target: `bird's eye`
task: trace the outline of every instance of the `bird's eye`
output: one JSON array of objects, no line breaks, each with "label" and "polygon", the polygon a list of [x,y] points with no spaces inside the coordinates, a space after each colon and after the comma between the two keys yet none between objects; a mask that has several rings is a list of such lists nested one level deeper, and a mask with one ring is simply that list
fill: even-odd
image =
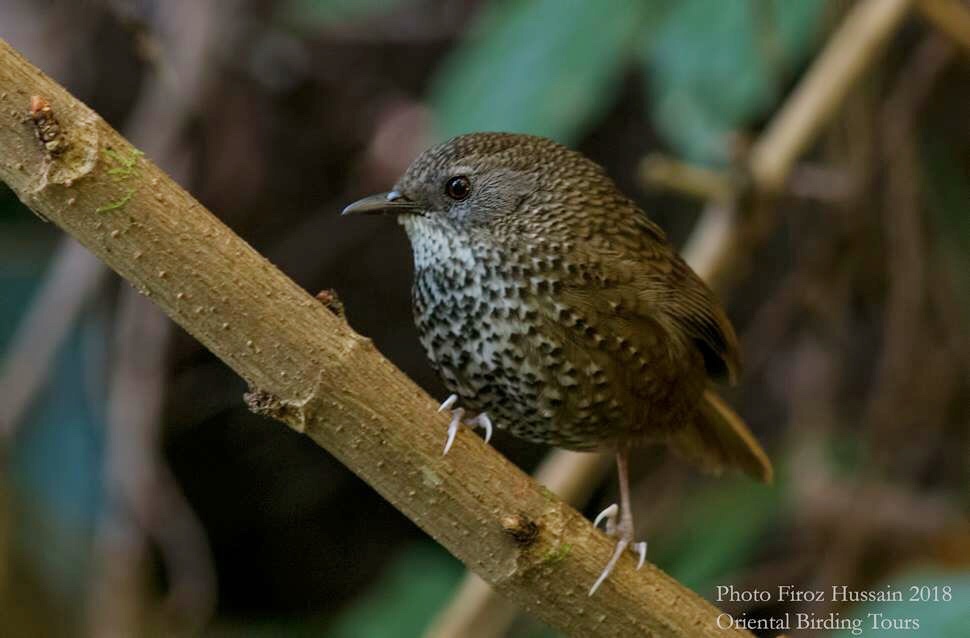
[{"label": "bird's eye", "polygon": [[446,194],[452,199],[460,201],[466,199],[470,193],[471,187],[470,180],[464,176],[455,176],[448,180],[445,187]]}]

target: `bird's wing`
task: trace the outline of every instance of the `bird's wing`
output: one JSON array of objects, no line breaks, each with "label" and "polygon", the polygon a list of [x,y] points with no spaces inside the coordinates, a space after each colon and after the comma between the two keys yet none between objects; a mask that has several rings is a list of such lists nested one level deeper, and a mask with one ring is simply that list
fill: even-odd
[{"label": "bird's wing", "polygon": [[600,235],[598,243],[588,245],[571,256],[587,274],[582,279],[570,281],[565,291],[575,302],[604,306],[596,309],[601,314],[612,314],[628,321],[640,321],[650,328],[659,324],[674,341],[686,340],[702,355],[707,373],[713,379],[726,378],[733,383],[741,371],[740,353],[736,333],[715,295],[693,270],[675,253],[658,227],[641,214],[634,217],[634,222],[614,235]]},{"label": "bird's wing", "polygon": [[658,290],[653,292],[646,301],[648,306],[655,306],[671,322],[686,333],[703,356],[706,370],[711,378],[726,378],[734,384],[741,372],[740,350],[736,334],[731,323],[713,292],[678,255],[672,254],[672,268]]}]

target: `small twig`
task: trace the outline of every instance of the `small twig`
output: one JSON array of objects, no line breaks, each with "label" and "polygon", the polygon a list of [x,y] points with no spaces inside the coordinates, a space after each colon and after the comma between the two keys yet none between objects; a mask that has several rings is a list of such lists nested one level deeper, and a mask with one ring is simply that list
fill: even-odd
[{"label": "small twig", "polygon": [[331,289],[327,289],[321,291],[316,294],[316,298],[329,310],[334,313],[337,317],[345,318],[345,309],[343,303],[339,298],[335,290]]},{"label": "small twig", "polygon": [[[639,178],[644,190],[668,190],[677,194],[707,201],[726,202],[748,186],[726,172],[685,163],[658,153],[652,153],[640,163]],[[814,200],[828,203],[845,201],[855,186],[854,181],[842,170],[810,163],[800,163],[791,168],[791,173],[788,180],[786,194],[797,198]]]},{"label": "small twig", "polygon": [[869,67],[906,16],[913,0],[863,0],[855,3],[812,66],[751,150],[749,164],[756,187],[766,193],[779,192],[783,187],[793,164],[811,144],[824,124],[829,121],[833,114],[864,70]]},{"label": "small twig", "polygon": [[680,194],[700,199],[721,201],[730,197],[735,188],[733,181],[725,172],[686,163],[658,153],[652,153],[642,160],[639,167],[639,178],[645,188],[671,190]]}]

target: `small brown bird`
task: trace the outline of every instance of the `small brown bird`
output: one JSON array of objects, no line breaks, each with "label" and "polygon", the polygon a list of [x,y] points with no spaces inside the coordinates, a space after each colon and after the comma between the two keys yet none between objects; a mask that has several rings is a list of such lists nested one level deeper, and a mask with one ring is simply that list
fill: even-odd
[{"label": "small brown bird", "polygon": [[[487,441],[493,424],[527,440],[580,451],[609,450],[616,452],[621,505],[608,507],[593,524],[607,518],[607,531],[618,538],[617,548],[589,593],[594,593],[633,541],[634,526],[629,497],[628,460],[631,447],[660,442],[706,471],[736,468],[763,482],[772,480],[771,462],[744,423],[709,387],[712,378],[736,379],[741,368],[736,334],[713,293],[670,246],[663,231],[618,189],[602,168],[584,156],[547,139],[519,134],[477,133],[458,137],[422,152],[391,191],[350,204],[342,214],[394,213],[410,237],[414,256],[413,312],[423,348],[452,394],[440,408],[453,410],[445,452],[449,449],[460,424],[484,427]],[[634,543],[642,567],[647,543]],[[466,419],[465,409],[477,415]]]}]

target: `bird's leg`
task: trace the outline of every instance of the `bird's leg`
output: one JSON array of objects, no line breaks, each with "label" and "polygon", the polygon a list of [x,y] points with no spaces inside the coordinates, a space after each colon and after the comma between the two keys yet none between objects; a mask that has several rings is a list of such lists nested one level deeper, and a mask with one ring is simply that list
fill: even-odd
[{"label": "bird's leg", "polygon": [[465,409],[458,407],[453,407],[458,400],[458,394],[452,394],[438,407],[438,412],[449,410],[452,418],[449,424],[448,432],[443,454],[446,455],[452,446],[458,430],[461,425],[465,425],[472,428],[481,427],[485,430],[485,442],[489,443],[493,430],[492,422],[486,413],[481,413],[472,418],[464,419]]},{"label": "bird's leg", "polygon": [[618,450],[616,458],[621,505],[619,509],[619,522],[616,521],[617,511],[617,505],[613,504],[600,513],[594,521],[596,526],[604,517],[607,521],[607,534],[618,537],[617,544],[613,554],[603,571],[590,590],[589,595],[593,595],[599,587],[613,571],[619,559],[628,548],[635,549],[639,555],[638,570],[644,565],[647,546],[646,542],[633,543],[634,525],[631,505],[628,472],[628,448],[622,447]]}]

